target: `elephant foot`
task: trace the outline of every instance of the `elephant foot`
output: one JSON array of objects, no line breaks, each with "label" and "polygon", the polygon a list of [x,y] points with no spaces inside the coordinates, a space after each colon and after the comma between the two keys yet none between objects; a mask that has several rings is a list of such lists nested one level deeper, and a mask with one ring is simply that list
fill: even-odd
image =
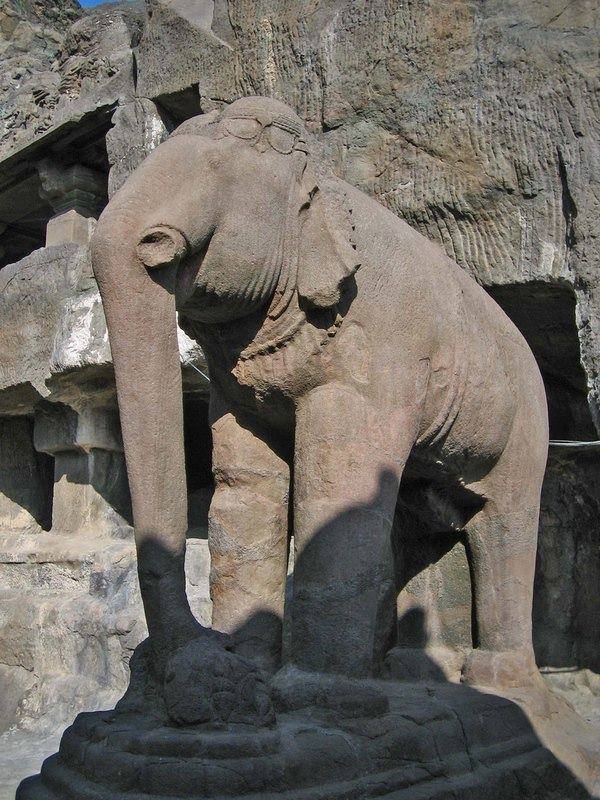
[{"label": "elephant foot", "polygon": [[567,700],[553,692],[539,672],[532,652],[525,650],[509,650],[497,652],[488,650],[473,650],[469,655],[463,667],[462,682],[476,686],[489,687],[497,690],[503,695],[514,701],[539,720],[566,719],[578,719],[577,713]]},{"label": "elephant foot", "polygon": [[260,725],[270,725],[274,718],[266,676],[252,661],[230,652],[231,642],[226,635],[204,628],[198,624],[186,633],[190,636],[177,639],[183,643],[174,649],[172,639],[167,650],[166,642],[154,643],[150,637],[137,646],[130,660],[130,683],[124,695],[114,708],[116,713],[151,718],[157,724],[199,724],[210,723],[218,726],[231,722]]},{"label": "elephant foot", "polygon": [[172,656],[190,643],[198,641],[207,644],[214,645],[226,650],[232,649],[233,645],[231,638],[225,634],[204,626],[200,624],[188,609],[173,610],[167,619],[163,619],[160,624],[147,640],[148,644],[147,659],[148,670],[157,682],[162,686],[165,676],[168,663]]},{"label": "elephant foot", "polygon": [[470,685],[488,687],[498,690],[520,703],[525,704],[540,717],[548,717],[561,711],[567,704],[550,690],[538,671],[532,650],[490,651],[477,648],[470,653],[465,661],[462,672],[462,682]]},{"label": "elephant foot", "polygon": [[382,671],[382,677],[394,680],[416,682],[459,682],[461,670],[464,660],[464,651],[441,646],[431,646],[424,648],[399,647],[391,648],[386,655]]},{"label": "elephant foot", "polygon": [[480,649],[474,649],[467,657],[464,663],[462,671],[462,682],[472,685],[485,686],[508,690],[523,688],[533,688],[543,684],[543,680],[539,674],[532,650],[518,650],[496,651]]},{"label": "elephant foot", "polygon": [[151,716],[158,721],[167,721],[167,716],[162,693],[162,685],[154,666],[154,655],[152,645],[148,637],[136,647],[129,661],[130,677],[129,684],[125,693],[115,706],[115,711],[119,714],[129,714]]},{"label": "elephant foot", "polygon": [[164,678],[163,693],[166,710],[171,721],[179,725],[206,724],[219,727],[231,723],[240,723],[263,727],[273,725],[275,718],[266,676],[252,661],[225,649],[219,639],[202,637],[190,641],[174,653],[167,663]]}]

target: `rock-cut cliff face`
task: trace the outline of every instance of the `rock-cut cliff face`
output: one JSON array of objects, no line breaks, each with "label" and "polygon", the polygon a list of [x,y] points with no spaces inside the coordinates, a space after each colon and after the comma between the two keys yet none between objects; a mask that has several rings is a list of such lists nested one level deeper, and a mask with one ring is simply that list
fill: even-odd
[{"label": "rock-cut cliff face", "polygon": [[[447,252],[489,290],[523,330],[541,363],[549,395],[553,435],[557,438],[594,438],[600,422],[600,299],[597,227],[600,185],[598,32],[600,11],[594,0],[507,0],[406,0],[298,0],[215,0],[152,0],[148,3],[118,3],[84,11],[72,0],[60,4],[6,1],[0,11],[0,58],[3,64],[0,152],[39,135],[86,97],[120,98],[114,128],[107,140],[111,172],[108,185],[115,189],[138,160],[181,118],[249,94],[273,95],[293,105],[317,134],[340,175],[367,192],[445,248]],[[154,120],[147,107],[159,101]],[[139,143],[141,127],[148,141]]]},{"label": "rock-cut cliff face", "polygon": [[[485,286],[497,288],[496,297],[510,314],[519,304],[549,308],[546,320],[526,331],[550,381],[558,380],[567,392],[589,393],[591,414],[599,425],[599,245],[596,233],[599,207],[599,152],[598,35],[600,11],[597,2],[550,0],[476,2],[472,0],[342,1],[292,3],[232,0],[227,5],[234,36],[236,93],[273,94],[289,100],[323,137],[340,173],[433,239]],[[595,436],[590,418],[572,422],[572,435]],[[571,304],[571,331],[561,330],[563,304]],[[515,286],[528,284],[530,297],[520,302]],[[565,352],[572,345],[576,362],[578,339],[583,370]]]},{"label": "rock-cut cliff face", "polygon": [[62,0],[58,3],[47,0],[4,0],[0,5],[0,62],[2,69],[0,80],[0,92],[2,99],[0,114],[0,138],[4,144],[14,140],[25,127],[34,128],[48,105],[49,99],[59,88],[60,76],[51,70],[54,63],[60,56],[62,45],[71,26],[81,15],[81,8],[76,0]]},{"label": "rock-cut cliff face", "polygon": [[141,2],[129,2],[113,5],[108,3],[90,11],[82,9],[76,0],[4,0],[0,7],[0,62],[2,69],[0,80],[1,105],[0,110],[0,152],[5,154],[14,146],[44,133],[54,122],[65,106],[98,85],[107,84],[121,69],[123,59],[131,56],[131,45],[139,37],[140,19],[143,6]]},{"label": "rock-cut cliff face", "polygon": [[185,0],[154,0],[137,52],[138,92],[145,97],[165,96],[197,82],[202,110],[247,94],[273,95],[291,104],[318,135],[340,175],[370,194],[438,243],[491,292],[526,334],[543,368],[550,399],[552,425],[555,438],[594,438],[600,422],[600,330],[597,223],[599,204],[599,76],[597,34],[600,23],[600,8],[593,0],[506,0],[405,0],[298,0],[234,0],[198,3],[194,16]]}]

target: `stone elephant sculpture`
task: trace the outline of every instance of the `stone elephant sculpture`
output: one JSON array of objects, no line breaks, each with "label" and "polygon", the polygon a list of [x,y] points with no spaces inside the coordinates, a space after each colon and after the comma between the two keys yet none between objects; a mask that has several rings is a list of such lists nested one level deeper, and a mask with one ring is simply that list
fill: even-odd
[{"label": "stone elephant sculpture", "polygon": [[464,679],[493,686],[534,677],[531,614],[540,491],[547,453],[548,429],[544,387],[536,362],[521,334],[484,290],[437,247],[368,196],[326,172],[315,155],[310,135],[292,109],[273,99],[248,96],[222,110],[187,120],[139,166],[100,216],[92,243],[93,265],[103,299],[111,343],[133,507],[140,582],[155,660],[159,667],[174,650],[203,633],[190,611],[185,594],[184,561],[187,518],[182,416],[182,393],[176,321],[204,348],[211,377],[210,407],[215,488],[209,523],[213,628],[235,636],[235,649],[274,667],[279,661],[289,536],[293,527],[295,563],[291,659],[300,669],[363,676],[375,672],[389,642],[389,615],[384,608],[393,593],[391,531],[401,485],[427,487],[409,495],[429,504],[441,527],[465,532],[471,566],[477,643],[464,668]]}]

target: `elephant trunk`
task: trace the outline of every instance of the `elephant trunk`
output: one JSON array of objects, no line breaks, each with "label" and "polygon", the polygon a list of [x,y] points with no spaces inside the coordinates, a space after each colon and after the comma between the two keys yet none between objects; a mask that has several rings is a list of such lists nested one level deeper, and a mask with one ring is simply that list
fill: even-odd
[{"label": "elephant trunk", "polygon": [[200,627],[191,613],[186,595],[184,565],[187,522],[187,499],[184,455],[182,390],[174,296],[155,280],[140,256],[141,216],[128,192],[117,194],[100,218],[92,242],[92,262],[104,306],[114,365],[128,476],[132,500],[140,586],[153,653],[159,670],[174,649],[199,634]]}]

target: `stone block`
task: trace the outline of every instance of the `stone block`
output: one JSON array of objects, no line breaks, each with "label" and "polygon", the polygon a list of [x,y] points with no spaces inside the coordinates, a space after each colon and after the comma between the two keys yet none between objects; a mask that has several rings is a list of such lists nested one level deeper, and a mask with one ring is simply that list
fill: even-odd
[{"label": "stone block", "polygon": [[108,184],[108,193],[110,198],[120,188],[128,176],[144,159],[151,151],[167,138],[169,129],[156,104],[145,97],[131,99],[117,106],[112,118],[113,125],[106,135],[107,154],[110,165]]},{"label": "stone block", "polygon": [[81,533],[73,537],[42,534],[13,546],[11,553],[0,552],[1,569],[10,579],[0,584],[0,681],[11,688],[0,700],[0,731],[13,727],[38,733],[54,731],[56,726],[71,720],[76,712],[92,705],[110,706],[122,694],[127,682],[127,661],[131,652],[144,635],[133,544],[125,541],[108,542],[97,535],[82,541]]},{"label": "stone block", "polygon": [[452,534],[434,536],[430,534],[424,521],[406,516],[402,524],[402,531],[398,530],[398,576],[401,588],[397,600],[398,632],[398,648],[451,648],[461,651],[472,647],[472,604],[471,581],[464,543]]},{"label": "stone block", "polygon": [[41,183],[40,194],[54,209],[57,214],[61,215],[71,210],[75,210],[80,215],[87,218],[98,216],[107,199],[106,195],[107,177],[101,173],[79,164],[64,165],[49,159],[42,159],[37,165]]},{"label": "stone block", "polygon": [[88,534],[120,536],[131,535],[131,513],[126,471],[123,454],[92,448],[89,452],[68,450],[61,450],[55,453],[54,491],[52,513],[52,532],[64,534]]},{"label": "stone block", "polygon": [[67,406],[56,404],[46,406],[37,412],[35,417],[34,442],[37,450],[53,455],[66,451],[90,452],[94,449],[119,452],[123,450],[117,409],[92,408],[84,408],[77,412]]},{"label": "stone block", "polygon": [[88,245],[95,226],[95,219],[92,217],[87,217],[75,210],[71,209],[52,218],[48,222],[46,230],[46,247],[68,243],[72,243],[80,245]]},{"label": "stone block", "polygon": [[152,3],[152,14],[146,26],[137,51],[139,76],[138,91],[141,96],[154,98],[177,92],[197,84],[202,106],[206,111],[215,106],[213,98],[217,98],[220,102],[234,99],[236,95],[233,51],[230,46],[216,36],[207,23],[212,15],[206,4],[191,3],[180,0],[165,2],[159,0]]},{"label": "stone block", "polygon": [[199,622],[209,628],[211,624],[212,605],[210,599],[209,585],[210,563],[210,554],[208,548],[208,542],[204,539],[194,539],[188,539],[186,553],[186,567],[187,593],[191,608]]},{"label": "stone block", "polygon": [[[72,537],[44,533],[18,541],[4,537],[0,545],[0,685],[9,687],[9,691],[0,694],[0,732],[10,727],[41,733],[71,722],[76,712],[94,707],[110,707],[125,690],[128,677],[127,662],[132,651],[145,635],[136,569],[135,550],[131,541],[107,541],[99,535],[83,537],[78,529]],[[187,588],[193,610],[203,625],[210,625],[210,600],[208,590],[209,555],[206,540],[191,539],[186,558]]]},{"label": "stone block", "polygon": [[[51,357],[52,387],[56,392],[56,376],[65,373],[70,375],[71,381],[66,374],[64,382],[74,385],[76,381],[73,370],[84,372],[85,368],[110,366],[112,360],[104,313],[99,293],[94,279],[87,275],[85,279],[89,286],[87,290],[72,295],[65,300],[54,340],[54,346]],[[101,395],[103,388],[112,388],[112,381],[107,381],[107,387],[97,387]],[[89,398],[92,387],[87,387],[82,393]]]},{"label": "stone block", "polygon": [[82,275],[90,273],[88,248],[71,243],[35,251],[29,256],[16,263],[4,267],[0,273],[0,369],[0,414],[30,413],[41,398],[50,394],[46,381],[51,375],[50,368],[55,336],[64,312],[64,303],[67,298],[76,294]]},{"label": "stone block", "polygon": [[117,411],[113,409],[85,408],[77,412],[67,406],[49,404],[35,415],[34,441],[36,449],[54,456],[54,481],[52,515],[52,530],[61,534],[90,533],[124,536],[129,532],[131,515],[128,485]]}]

